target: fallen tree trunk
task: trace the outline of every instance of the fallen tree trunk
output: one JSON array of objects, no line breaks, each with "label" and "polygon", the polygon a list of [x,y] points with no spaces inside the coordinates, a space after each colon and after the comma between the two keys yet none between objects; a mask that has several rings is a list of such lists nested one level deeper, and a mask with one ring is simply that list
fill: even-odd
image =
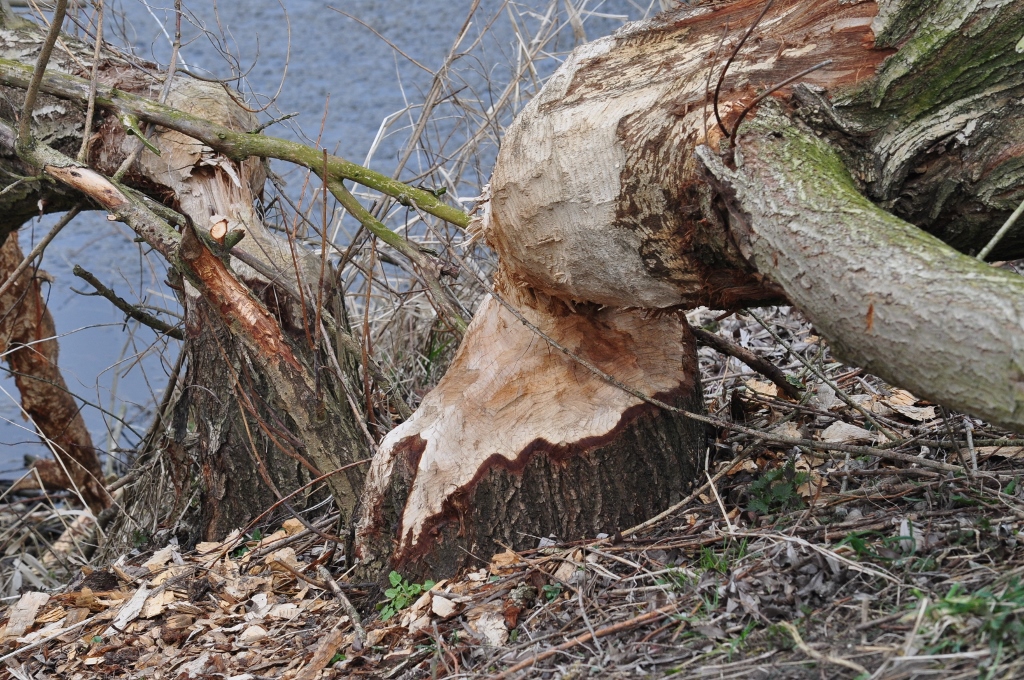
[{"label": "fallen tree trunk", "polygon": [[[637,330],[634,344],[614,345],[618,330],[607,323],[588,326],[585,342],[564,339],[598,309],[602,318],[643,318],[635,308],[668,312],[703,305],[724,310],[787,299],[804,309],[840,355],[926,397],[1024,431],[1019,349],[1024,341],[1020,278],[958,253],[917,227],[927,228],[965,248],[978,250],[1024,196],[1018,116],[1022,94],[1024,3],[923,2],[739,1],[668,13],[577,49],[508,130],[494,170],[482,231],[501,259],[497,294],[548,336],[532,331],[497,301],[482,305],[448,374],[408,423],[388,434],[369,474],[357,540],[365,558],[376,559],[389,539],[397,545],[391,564],[415,574],[452,563],[451,544],[486,557],[498,533],[514,546],[534,541],[492,521],[494,509],[478,500],[508,488],[531,489],[533,484],[514,462],[543,456],[550,467],[584,465],[598,457],[586,438],[572,439],[583,423],[611,422],[599,443],[615,447],[640,402],[580,366],[580,386],[533,356],[574,363],[558,352],[563,345],[611,377],[650,396],[697,369],[666,333]],[[644,482],[627,471],[651,451],[635,450],[618,458],[625,482],[641,493]],[[602,365],[592,347],[614,346],[617,362]],[[561,539],[587,536],[587,528],[564,522]],[[1001,243],[999,257],[1019,254],[1019,236]],[[655,430],[674,416],[663,411],[647,414]],[[558,300],[565,312],[539,316],[536,299],[549,311]],[[644,360],[646,381],[625,378]],[[568,455],[552,455],[567,438],[575,444]],[[582,496],[601,493],[583,483]]]}]

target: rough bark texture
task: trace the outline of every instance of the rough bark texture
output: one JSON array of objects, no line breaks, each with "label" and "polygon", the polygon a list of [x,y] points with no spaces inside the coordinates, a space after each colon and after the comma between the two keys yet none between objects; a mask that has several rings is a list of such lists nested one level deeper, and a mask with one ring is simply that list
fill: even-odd
[{"label": "rough bark texture", "polygon": [[[780,291],[765,283],[734,248],[712,204],[712,191],[703,180],[693,151],[699,143],[718,144],[722,137],[714,116],[713,89],[725,62],[765,4],[761,1],[742,0],[724,5],[665,14],[651,21],[633,24],[608,37],[578,48],[511,125],[505,137],[490,185],[492,198],[484,225],[485,234],[514,278],[556,296],[611,305],[658,308],[705,305],[722,308],[777,299]],[[728,127],[760,91],[830,57],[834,63],[807,76],[806,82],[840,88],[870,77],[889,50],[871,50],[869,26],[877,10],[874,2],[843,5],[836,1],[779,0],[759,25],[756,35],[739,52],[723,84],[717,105]]]},{"label": "rough bark texture", "polygon": [[920,395],[1020,431],[1024,425],[1024,278],[965,256],[921,230],[876,206],[861,194],[836,152],[803,126],[794,123],[775,106],[767,106],[751,125],[744,127],[740,142],[744,162],[734,173],[709,153],[707,162],[733,200],[732,226],[748,246],[752,262],[782,285],[793,302],[805,312],[838,355]]},{"label": "rough bark texture", "polygon": [[[103,476],[92,440],[81,414],[78,402],[69,391],[58,366],[58,344],[54,322],[41,293],[40,280],[46,273],[27,268],[0,298],[0,352],[7,361],[21,395],[21,406],[56,458],[51,461],[40,461],[39,479],[49,488],[77,489],[92,511],[98,513],[109,505],[109,497],[103,489]],[[16,236],[11,236],[0,248],[0,281],[5,281],[24,258]]]}]

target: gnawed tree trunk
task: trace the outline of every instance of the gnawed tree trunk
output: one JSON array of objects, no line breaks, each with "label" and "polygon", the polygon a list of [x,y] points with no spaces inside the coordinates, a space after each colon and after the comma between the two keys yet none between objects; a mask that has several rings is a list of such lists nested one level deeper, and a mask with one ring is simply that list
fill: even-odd
[{"label": "gnawed tree trunk", "polygon": [[[441,576],[489,557],[498,546],[535,547],[538,537],[576,538],[627,529],[679,499],[695,477],[706,444],[702,424],[666,413],[605,382],[543,341],[492,296],[483,302],[446,376],[426,398],[412,418],[393,430],[373,462],[362,498],[364,508],[356,536],[360,556],[375,572],[396,566],[411,577]],[[566,347],[643,393],[688,410],[702,407],[695,343],[683,316],[673,313],[651,315],[643,311],[569,304],[554,297],[499,281],[498,290],[538,327]]]},{"label": "gnawed tree trunk", "polygon": [[[128,223],[172,265],[169,275],[185,311],[185,366],[139,457],[163,472],[141,479],[128,493],[105,550],[109,556],[156,533],[174,534],[184,543],[217,538],[245,524],[284,495],[323,473],[344,469],[326,480],[345,519],[354,509],[364,470],[350,464],[368,457],[368,445],[358,426],[341,374],[321,368],[319,381],[314,378],[313,365],[330,366],[308,343],[314,318],[285,292],[302,289],[315,300],[320,261],[300,249],[294,258],[286,241],[269,233],[253,210],[254,194],[262,190],[264,178],[259,158],[235,163],[181,133],[160,129],[151,138],[161,155],[144,150],[118,186],[107,179],[138,144],[111,112],[101,109],[89,147],[90,169],[71,161],[81,142],[82,100],[41,96],[33,117],[36,144],[27,149],[16,148],[14,125],[0,123],[1,154],[25,176],[43,171],[57,181],[57,197],[86,195],[116,218]],[[258,124],[220,85],[181,77],[170,88],[168,102],[181,110],[196,112],[231,130],[248,131]],[[105,50],[99,71],[101,83],[157,99],[164,83]],[[15,20],[0,36],[0,52],[31,64],[45,36],[35,25]],[[92,49],[65,35],[47,70],[90,76]],[[213,215],[223,216],[231,233],[246,232],[237,248],[252,267],[229,255],[209,235]],[[24,97],[18,85],[6,88],[4,118],[12,122]],[[122,187],[136,187],[185,216],[178,232],[162,220],[178,218],[155,202],[146,200]],[[311,498],[299,496],[289,503],[301,507]],[[43,209],[63,209],[56,198]],[[325,299],[330,303],[335,293],[328,287]]]},{"label": "gnawed tree trunk", "polygon": [[[0,297],[0,350],[9,366],[21,396],[21,406],[55,458],[41,459],[34,464],[35,471],[20,488],[31,488],[33,481],[49,489],[74,489],[95,514],[109,506],[109,496],[103,488],[103,477],[98,458],[77,401],[68,389],[58,365],[58,344],[54,322],[41,293],[39,277],[45,275],[30,268],[24,270]],[[0,248],[0,282],[5,281],[16,271],[23,258],[16,234],[11,234]]]},{"label": "gnawed tree trunk", "polygon": [[[662,323],[678,310],[701,305],[728,309],[786,298],[803,308],[840,354],[924,396],[1023,430],[1021,351],[1024,341],[1020,278],[958,253],[917,227],[928,229],[965,249],[977,251],[1024,196],[1020,117],[1024,60],[1024,2],[971,3],[921,0],[846,3],[833,0],[736,1],[669,13],[577,49],[508,130],[497,161],[482,230],[501,258],[497,294],[548,335],[606,373],[649,396],[680,389],[697,369],[669,327],[631,326],[624,343],[620,324]],[[650,407],[576,365],[494,300],[482,305],[449,372],[408,423],[389,433],[372,465],[363,502],[356,547],[371,561],[396,547],[389,564],[409,573],[443,576],[469,559],[452,554],[452,545],[486,558],[499,535],[515,546],[529,540],[499,522],[488,499],[514,489],[512,508],[533,501],[515,520],[535,527],[546,514],[566,514],[560,538],[578,538],[598,528],[572,522],[574,512],[609,487],[585,477],[568,509],[525,474],[517,461],[552,470],[586,466],[596,451],[618,451],[608,465],[627,471],[618,482],[643,492],[642,475],[631,474],[652,452],[627,443],[632,415]],[[691,429],[688,441],[674,441],[682,486],[691,476],[701,436]],[[647,409],[645,428],[665,428],[674,415]],[[1020,236],[1002,243],[999,257],[1019,254]],[[720,89],[717,80],[735,50]]]}]

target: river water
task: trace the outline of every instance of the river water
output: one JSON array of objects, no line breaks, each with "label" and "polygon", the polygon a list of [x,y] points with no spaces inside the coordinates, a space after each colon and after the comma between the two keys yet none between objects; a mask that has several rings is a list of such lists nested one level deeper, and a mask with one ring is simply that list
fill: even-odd
[{"label": "river water", "polygon": [[[194,72],[221,78],[233,75],[220,50],[235,54],[239,68],[246,73],[246,94],[262,104],[281,87],[273,107],[261,115],[265,120],[296,111],[301,115],[271,128],[268,133],[293,139],[316,140],[322,123],[322,145],[354,161],[364,161],[385,118],[423,100],[432,81],[431,74],[393,51],[379,36],[329,6],[362,20],[429,71],[441,66],[471,7],[472,0],[237,0],[232,2],[192,1],[191,23],[184,27],[183,61]],[[70,273],[78,263],[128,300],[176,310],[176,303],[162,283],[164,274],[152,257],[148,259],[125,226],[106,221],[100,213],[88,213],[74,220],[47,249],[42,266],[54,279],[46,294],[61,338],[60,365],[71,390],[87,401],[82,411],[98,448],[133,447],[147,424],[178,352],[175,341],[160,340],[146,327],[127,332],[123,315],[101,298],[74,293],[91,288]],[[461,60],[460,68],[491,71],[498,80],[515,50],[517,37],[509,19],[510,14],[526,30],[548,11],[549,0],[530,0],[507,6],[500,0],[481,0],[469,36],[498,16],[472,58]],[[121,18],[107,21],[106,35],[114,42],[132,45],[138,55],[166,65],[174,30],[172,1],[106,0]],[[0,479],[12,479],[22,473],[25,455],[49,455],[21,414],[13,378],[0,370]],[[580,15],[587,39],[597,38],[652,12],[652,0],[589,0]],[[370,165],[387,174],[395,169],[414,113],[399,118],[395,133],[378,141]],[[58,219],[51,215],[24,226],[19,235],[25,251]],[[559,52],[572,48],[573,32],[567,31],[554,46]],[[556,68],[557,57],[538,62],[540,78]],[[565,21],[567,0],[557,0],[560,23]],[[471,73],[465,79],[480,86],[484,79]]]}]

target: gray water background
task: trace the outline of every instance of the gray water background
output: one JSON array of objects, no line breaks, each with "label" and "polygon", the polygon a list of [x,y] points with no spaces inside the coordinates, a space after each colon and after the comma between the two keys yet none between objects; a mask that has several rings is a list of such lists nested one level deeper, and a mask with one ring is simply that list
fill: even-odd
[{"label": "gray water background", "polygon": [[[246,94],[272,95],[280,87],[285,60],[288,72],[275,107],[260,116],[265,120],[285,113],[300,112],[299,117],[271,127],[267,134],[303,141],[316,140],[323,117],[322,145],[358,163],[363,161],[385,116],[424,100],[432,76],[403,58],[362,25],[328,8],[337,7],[369,24],[411,57],[432,70],[441,65],[470,8],[472,0],[242,0],[228,1],[198,0],[187,4],[196,22],[227,38],[225,45],[246,71]],[[106,221],[101,213],[92,212],[76,218],[47,249],[42,266],[55,280],[45,291],[61,337],[60,366],[71,390],[88,401],[82,410],[96,446],[106,451],[119,415],[129,424],[121,428],[116,446],[132,448],[146,428],[178,353],[176,341],[162,339],[145,327],[126,332],[123,315],[101,297],[78,295],[70,289],[91,289],[70,271],[78,263],[129,301],[178,309],[154,257],[148,259],[125,225]],[[173,2],[107,1],[123,19],[104,30],[109,40],[121,42],[114,34],[120,31],[138,55],[161,64],[169,62],[171,44],[163,30],[174,36]],[[0,479],[15,479],[24,469],[24,457],[50,455],[21,414],[13,378],[0,370]],[[590,0],[585,9],[611,17],[584,16],[587,39],[595,39],[651,12],[651,0]],[[232,74],[222,55],[195,26],[186,26],[182,57],[193,72],[224,78]],[[516,39],[507,21],[500,19],[481,48],[482,64],[491,70],[506,68]],[[397,165],[412,118],[407,116],[403,128],[380,142],[370,165],[389,175]],[[22,227],[19,238],[25,251],[52,226],[58,216],[46,216]],[[482,0],[471,35],[502,7],[502,0]],[[516,4],[519,9],[546,8],[547,0],[530,0]],[[558,65],[554,58],[539,63],[544,76]],[[566,30],[559,51],[571,48],[572,33]],[[291,22],[290,54],[285,13]],[[564,22],[564,3],[558,5]]]}]

